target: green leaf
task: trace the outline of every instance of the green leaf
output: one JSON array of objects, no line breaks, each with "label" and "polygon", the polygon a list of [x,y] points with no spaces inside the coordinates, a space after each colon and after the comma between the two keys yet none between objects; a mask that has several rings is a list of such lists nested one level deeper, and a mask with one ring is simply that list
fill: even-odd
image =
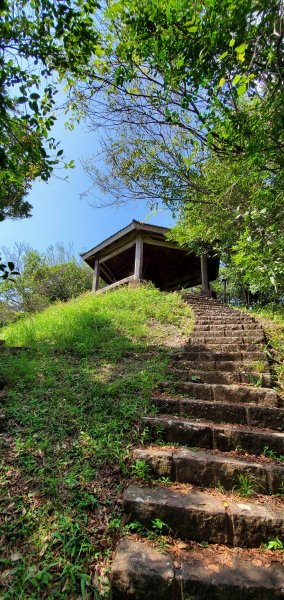
[{"label": "green leaf", "polygon": [[235,48],[235,50],[237,53],[238,54],[244,54],[247,47],[247,43],[242,43],[242,44]]},{"label": "green leaf", "polygon": [[218,87],[223,87],[223,84],[224,86],[226,80],[224,79],[226,78],[222,77],[219,82]]},{"label": "green leaf", "polygon": [[220,60],[221,60],[227,56],[228,55],[228,51],[223,52],[220,56],[219,59]]},{"label": "green leaf", "polygon": [[235,39],[231,39],[229,43],[229,46],[232,47],[235,45]]},{"label": "green leaf", "polygon": [[244,62],[245,58],[245,54],[243,53],[244,54],[239,54],[238,53],[237,58],[240,62]]},{"label": "green leaf", "polygon": [[236,75],[233,80],[232,83],[233,85],[237,85],[241,79],[242,77],[242,75]]},{"label": "green leaf", "polygon": [[247,85],[248,84],[244,83],[238,87],[237,90],[238,96],[242,96],[247,90]]},{"label": "green leaf", "polygon": [[198,31],[198,27],[196,26],[191,26],[193,27],[189,27],[188,30],[189,33],[196,33]]}]

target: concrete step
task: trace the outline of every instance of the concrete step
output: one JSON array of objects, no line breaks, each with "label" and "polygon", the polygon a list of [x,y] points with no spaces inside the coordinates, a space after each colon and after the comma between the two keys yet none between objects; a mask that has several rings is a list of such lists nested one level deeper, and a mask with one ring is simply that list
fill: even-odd
[{"label": "concrete step", "polygon": [[170,373],[177,379],[181,381],[190,382],[207,383],[230,384],[241,383],[239,384],[259,385],[262,387],[270,387],[272,384],[272,379],[270,373],[261,373],[241,371],[229,371],[229,372],[218,370],[194,370],[171,368]]},{"label": "concrete step", "polygon": [[246,425],[250,427],[265,428],[277,431],[284,431],[284,409],[271,407],[266,407],[250,404],[227,403],[219,402],[180,398],[176,399],[170,397],[160,396],[154,396],[151,403],[158,409],[159,413],[166,414],[173,414],[177,416],[183,416],[189,419],[198,419],[220,423],[228,423]]},{"label": "concrete step", "polygon": [[248,324],[259,323],[250,317],[245,315],[231,313],[229,314],[220,313],[212,314],[206,314],[202,312],[198,313],[194,310],[194,315],[196,323],[201,324],[218,324],[219,322],[227,324],[235,324],[237,323]]},{"label": "concrete step", "polygon": [[243,547],[256,547],[270,539],[281,538],[284,533],[284,511],[277,508],[267,500],[265,506],[255,501],[235,500],[221,493],[217,495],[185,488],[181,491],[177,491],[169,486],[165,487],[156,486],[151,487],[132,484],[126,489],[123,499],[123,504],[126,515],[129,522],[138,521],[148,528],[152,527],[153,520],[158,519],[164,521],[173,534],[185,539],[201,542],[224,544]]},{"label": "concrete step", "polygon": [[193,313],[196,322],[200,322],[211,321],[212,324],[214,320],[215,321],[222,321],[226,323],[253,323],[257,322],[249,317],[236,314],[228,313],[217,311],[200,311],[194,310]]},{"label": "concrete step", "polygon": [[191,398],[195,398],[208,401],[236,403],[253,403],[260,404],[264,406],[278,406],[279,401],[275,390],[269,388],[255,387],[246,385],[230,384],[232,385],[221,384],[182,382],[164,382],[160,385],[160,389],[164,391],[171,390],[175,392],[186,394]]},{"label": "concrete step", "polygon": [[167,448],[152,447],[135,449],[133,453],[133,459],[145,462],[151,468],[151,478],[167,477],[171,482],[191,484],[200,487],[216,487],[221,486],[226,490],[240,490],[239,475],[246,475],[255,492],[262,494],[278,493],[281,489],[281,485],[284,480],[284,466],[273,463],[265,463],[255,460],[251,462],[241,458],[231,458],[221,453],[217,455],[201,450],[191,450],[187,448]]},{"label": "concrete step", "polygon": [[250,323],[246,324],[240,323],[234,323],[236,324],[231,323],[226,325],[222,323],[214,324],[210,323],[204,324],[196,322],[193,332],[217,332],[221,334],[225,335],[229,332],[263,332],[262,327],[255,323]]},{"label": "concrete step", "polygon": [[275,431],[268,429],[252,429],[246,426],[222,423],[218,424],[208,421],[196,421],[181,417],[160,415],[153,417],[143,417],[142,420],[144,426],[148,427],[153,439],[161,438],[166,443],[186,445],[186,446],[204,448],[218,450],[226,452],[238,449],[245,451],[250,454],[261,455],[263,452],[266,445],[274,452],[279,455],[284,455],[284,433]]},{"label": "concrete step", "polygon": [[187,371],[202,370],[207,372],[209,371],[240,372],[249,374],[252,373],[254,368],[261,367],[261,371],[256,374],[262,375],[267,374],[271,377],[269,370],[269,365],[267,361],[231,361],[204,360],[191,360],[193,361],[184,360],[180,359],[172,362],[171,368],[181,371]]},{"label": "concrete step", "polygon": [[183,352],[177,351],[172,354],[172,359],[175,360],[204,361],[221,361],[254,362],[258,361],[263,362],[264,360],[267,364],[267,354],[263,351],[235,351],[231,349],[224,351],[217,351],[206,349],[195,348],[191,347],[192,348],[182,351]]},{"label": "concrete step", "polygon": [[236,341],[229,341],[229,337],[226,343],[219,343],[217,336],[215,340],[210,340],[203,343],[196,340],[191,340],[193,341],[184,347],[190,351],[201,352],[201,351],[224,352],[229,352],[233,351],[240,352],[252,352],[254,353],[264,349],[261,343],[249,341],[240,343]]},{"label": "concrete step", "polygon": [[246,331],[232,334],[232,332],[226,332],[225,335],[221,335],[220,333],[212,332],[201,333],[193,331],[190,337],[189,344],[207,344],[208,342],[212,342],[216,343],[216,339],[220,345],[229,343],[233,344],[264,343],[264,336],[262,332],[258,333]]},{"label": "concrete step", "polygon": [[118,545],[111,571],[111,600],[241,600],[275,600],[282,597],[284,574],[284,568],[282,564],[273,562],[267,566],[264,559],[256,566],[254,557],[249,558],[249,551],[240,549],[217,549],[197,547],[197,551],[192,547],[189,552],[179,551],[178,555],[159,550],[148,542],[129,538],[124,538]]}]

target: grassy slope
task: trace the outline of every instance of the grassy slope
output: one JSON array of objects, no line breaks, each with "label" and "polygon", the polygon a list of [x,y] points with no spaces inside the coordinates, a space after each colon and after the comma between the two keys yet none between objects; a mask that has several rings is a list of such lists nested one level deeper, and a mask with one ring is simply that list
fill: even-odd
[{"label": "grassy slope", "polygon": [[253,316],[260,320],[264,329],[269,346],[267,350],[269,359],[271,360],[271,368],[275,378],[276,389],[279,395],[282,399],[283,407],[284,405],[284,310],[279,307],[270,306],[260,309],[256,312],[250,312]]},{"label": "grassy slope", "polygon": [[1,599],[51,599],[108,598],[107,565],[112,553],[113,545],[121,533],[121,507],[118,499],[129,474],[129,453],[133,444],[147,442],[147,432],[139,427],[139,419],[149,408],[150,393],[154,385],[164,378],[172,346],[180,344],[188,337],[192,324],[191,310],[182,304],[177,294],[163,294],[151,287],[122,289],[101,296],[85,295],[67,304],[59,304],[30,319],[24,319],[1,331],[9,345],[28,345],[32,349],[13,356],[3,355],[0,369],[7,381],[6,396],[3,400],[8,421],[0,442],[1,470],[0,492],[2,524],[0,535],[3,573],[0,577]]}]

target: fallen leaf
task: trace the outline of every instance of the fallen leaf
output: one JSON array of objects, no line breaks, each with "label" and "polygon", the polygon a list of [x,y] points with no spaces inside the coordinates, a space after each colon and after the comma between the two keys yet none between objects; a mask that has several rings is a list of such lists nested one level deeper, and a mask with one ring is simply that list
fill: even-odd
[{"label": "fallen leaf", "polygon": [[184,542],[179,542],[177,545],[178,549],[183,550],[187,549],[188,546],[189,545]]},{"label": "fallen leaf", "polygon": [[15,562],[21,559],[22,556],[21,555],[19,552],[14,552],[16,553],[11,554],[10,560],[13,562]]}]

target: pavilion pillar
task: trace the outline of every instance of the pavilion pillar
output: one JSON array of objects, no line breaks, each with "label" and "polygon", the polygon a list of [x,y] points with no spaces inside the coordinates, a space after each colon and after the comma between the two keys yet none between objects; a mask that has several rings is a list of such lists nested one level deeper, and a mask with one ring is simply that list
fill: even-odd
[{"label": "pavilion pillar", "polygon": [[93,280],[92,291],[96,292],[99,288],[99,284],[100,266],[99,259],[96,259],[95,261],[93,275]]},{"label": "pavilion pillar", "polygon": [[136,237],[135,251],[135,255],[134,276],[134,280],[141,280],[142,278],[143,262],[143,240],[141,235],[140,235]]},{"label": "pavilion pillar", "polygon": [[209,291],[210,289],[209,285],[208,270],[208,261],[207,254],[200,255],[201,271],[202,291]]}]

